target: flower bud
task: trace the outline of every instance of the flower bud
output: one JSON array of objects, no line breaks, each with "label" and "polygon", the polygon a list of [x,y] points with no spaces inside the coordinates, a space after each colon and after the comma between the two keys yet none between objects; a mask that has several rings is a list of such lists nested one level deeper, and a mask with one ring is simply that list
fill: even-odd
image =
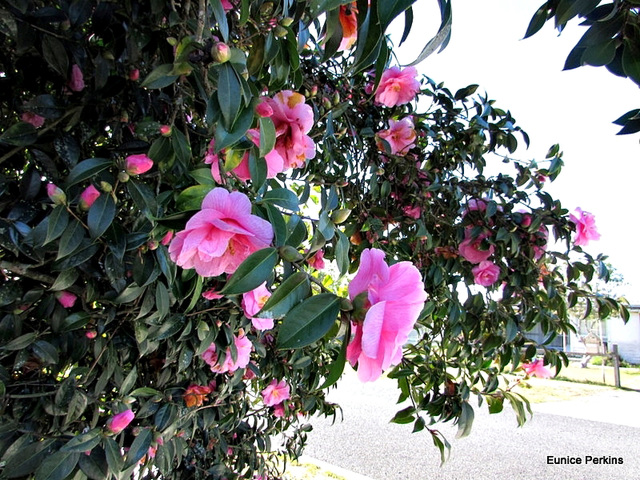
[{"label": "flower bud", "polygon": [[112,191],[113,189],[112,185],[109,183],[105,181],[101,181],[100,183],[100,187],[102,191],[108,193]]},{"label": "flower bud", "polygon": [[85,211],[89,210],[95,201],[100,195],[100,191],[97,190],[93,185],[89,185],[80,195],[79,204],[80,209]]},{"label": "flower bud", "polygon": [[65,290],[61,291],[55,292],[55,296],[59,303],[65,308],[72,308],[75,303],[78,297],[74,294]]},{"label": "flower bud", "polygon": [[124,430],[135,417],[135,415],[131,409],[129,409],[115,415],[108,420],[107,425],[108,430],[113,434],[117,434]]},{"label": "flower bud", "polygon": [[338,209],[340,210],[335,210],[331,215],[331,221],[336,224],[340,224],[347,220],[351,212],[351,209]]},{"label": "flower bud", "polygon": [[354,307],[350,300],[347,298],[341,298],[340,301],[339,306],[340,304],[340,310],[345,312],[352,311]]},{"label": "flower bud", "polygon": [[52,183],[46,185],[47,194],[51,201],[56,205],[62,205],[66,204],[66,195],[63,190],[58,187]]},{"label": "flower bud", "polygon": [[122,171],[118,173],[118,180],[123,183],[125,183],[129,181],[130,176],[126,172]]},{"label": "flower bud", "polygon": [[288,34],[288,30],[284,27],[280,25],[277,25],[273,31],[275,37],[278,38],[283,38]]},{"label": "flower bud", "polygon": [[140,74],[139,70],[137,69],[131,69],[129,73],[129,78],[131,81],[135,81],[139,80]]},{"label": "flower bud", "polygon": [[222,42],[219,42],[214,44],[210,51],[212,59],[216,62],[223,63],[227,62],[230,58],[231,54],[229,46]]},{"label": "flower bud", "polygon": [[284,26],[282,27],[287,27],[291,25],[294,21],[294,19],[290,17],[285,17],[280,21],[280,25]]},{"label": "flower bud", "polygon": [[91,339],[92,339],[96,338],[97,334],[97,331],[95,330],[87,330],[85,334],[86,338]]},{"label": "flower bud", "polygon": [[138,175],[146,172],[152,168],[153,164],[153,160],[144,154],[140,154],[136,155],[131,155],[125,158],[125,171],[130,175]]},{"label": "flower bud", "polygon": [[273,108],[265,101],[261,101],[256,107],[256,111],[257,115],[264,118],[265,117],[271,117],[274,113]]},{"label": "flower bud", "polygon": [[166,137],[170,137],[172,133],[172,129],[171,126],[167,125],[163,125],[159,127],[159,131],[162,136]]},{"label": "flower bud", "polygon": [[339,104],[341,99],[340,96],[339,92],[336,91],[333,96],[333,105],[335,106]]},{"label": "flower bud", "polygon": [[302,254],[295,248],[289,245],[286,245],[279,248],[279,254],[282,259],[289,262],[296,262],[302,260],[303,258]]}]

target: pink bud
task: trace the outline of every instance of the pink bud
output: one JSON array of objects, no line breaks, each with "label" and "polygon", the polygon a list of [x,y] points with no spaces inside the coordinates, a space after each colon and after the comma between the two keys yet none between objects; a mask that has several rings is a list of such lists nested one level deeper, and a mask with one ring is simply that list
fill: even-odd
[{"label": "pink bud", "polygon": [[86,331],[85,335],[88,339],[92,339],[96,338],[97,334],[98,333],[94,330],[89,330],[87,331]]},{"label": "pink bud", "polygon": [[127,174],[132,175],[136,175],[144,173],[151,169],[153,165],[153,160],[144,154],[140,154],[136,155],[131,155],[125,158],[125,170]]},{"label": "pink bud", "polygon": [[159,130],[162,136],[166,137],[170,137],[172,132],[172,130],[171,126],[167,125],[163,125],[159,127]]},{"label": "pink bud", "polygon": [[274,113],[273,108],[265,101],[263,101],[258,104],[256,108],[256,112],[258,116],[263,117],[271,117]]},{"label": "pink bud", "polygon": [[89,210],[95,201],[100,195],[100,193],[93,185],[89,185],[80,195],[79,205],[81,210]]},{"label": "pink bud", "polygon": [[83,75],[82,71],[78,65],[74,64],[71,70],[71,74],[70,78],[68,82],[68,86],[72,91],[76,92],[80,92],[85,88],[85,84],[83,79]]},{"label": "pink bud", "polygon": [[131,409],[128,409],[111,417],[107,422],[107,427],[113,434],[117,434],[126,428],[135,417],[135,415]]},{"label": "pink bud", "polygon": [[174,232],[171,230],[164,235],[160,241],[161,244],[165,246],[169,244],[171,241],[174,235]]},{"label": "pink bud", "polygon": [[230,49],[226,44],[222,42],[217,42],[219,43],[214,44],[210,52],[212,57],[214,61],[219,63],[223,63],[227,62],[230,58],[231,54]]},{"label": "pink bud", "polygon": [[56,205],[64,205],[66,202],[66,195],[63,190],[58,187],[52,183],[46,185],[47,194],[52,202]]},{"label": "pink bud", "polygon": [[31,124],[34,128],[39,128],[45,123],[45,118],[36,114],[32,112],[24,112],[21,116],[21,120],[26,123]]},{"label": "pink bud", "polygon": [[129,78],[131,81],[135,81],[139,80],[140,74],[139,70],[137,69],[132,69],[129,73]]},{"label": "pink bud", "polygon": [[75,303],[77,299],[77,296],[70,292],[64,290],[55,293],[55,297],[64,308],[72,308]]},{"label": "pink bud", "polygon": [[219,299],[224,297],[225,296],[219,294],[214,288],[212,288],[202,293],[202,297],[208,300],[214,300]]}]

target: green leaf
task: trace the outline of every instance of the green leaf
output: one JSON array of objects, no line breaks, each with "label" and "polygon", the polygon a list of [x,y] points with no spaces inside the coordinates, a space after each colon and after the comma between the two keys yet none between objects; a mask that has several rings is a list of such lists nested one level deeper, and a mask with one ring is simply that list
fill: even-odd
[{"label": "green leaf", "polygon": [[61,291],[66,289],[73,285],[78,278],[80,274],[74,269],[69,269],[61,272],[56,279],[54,283],[50,288],[51,291]]},{"label": "green leaf", "polygon": [[455,438],[462,438],[468,436],[471,431],[474,418],[474,411],[467,401],[466,401],[461,404],[462,409],[460,415],[458,419],[458,430]]},{"label": "green leaf", "polygon": [[500,413],[503,409],[504,404],[504,400],[501,396],[497,398],[495,397],[490,396],[486,398],[489,406],[489,413],[493,414]]},{"label": "green leaf", "polygon": [[40,358],[45,364],[54,365],[58,363],[59,359],[58,351],[56,347],[50,343],[46,341],[42,340],[38,340],[32,345],[33,352],[36,356]]},{"label": "green leaf", "polygon": [[164,64],[157,67],[145,78],[141,84],[142,87],[152,89],[156,89],[163,88],[172,84],[179,78],[179,75],[172,75],[173,68],[173,64]]},{"label": "green leaf", "polygon": [[69,214],[66,207],[63,205],[57,205],[49,216],[46,236],[43,245],[44,245],[58,238],[63,233],[67,226],[69,221]]},{"label": "green leaf", "polygon": [[102,193],[89,209],[87,222],[90,235],[93,238],[97,238],[103,234],[111,224],[115,217],[116,209],[115,203],[111,195]]},{"label": "green leaf", "polygon": [[43,56],[45,60],[52,68],[55,71],[63,78],[67,78],[69,74],[69,59],[63,43],[55,37],[49,35],[45,35],[42,42],[42,46]]},{"label": "green leaf", "polygon": [[288,312],[284,319],[278,334],[277,345],[280,349],[300,348],[311,344],[322,338],[330,329],[333,325],[339,312],[340,298],[330,293],[323,293],[314,296],[302,302]]},{"label": "green leaf", "polygon": [[338,356],[331,366],[329,373],[323,383],[317,390],[324,390],[334,385],[342,376],[346,362],[346,353],[351,333],[351,325],[349,321],[347,324],[347,329],[343,338],[342,345]]},{"label": "green leaf", "polygon": [[274,231],[274,244],[277,248],[283,245],[286,239],[286,223],[281,212],[275,206],[268,204],[265,205],[266,209],[267,209],[268,219],[272,226]]},{"label": "green leaf", "polygon": [[206,196],[214,187],[214,185],[193,185],[182,191],[176,200],[176,206],[179,211],[200,210],[203,200]]},{"label": "green leaf", "polygon": [[222,123],[217,126],[215,133],[215,141],[216,151],[218,152],[233,145],[243,137],[252,124],[254,116],[254,107],[253,104],[241,111],[231,129],[226,128]]},{"label": "green leaf", "polygon": [[[20,448],[19,451],[13,452],[11,451],[16,442],[5,453],[3,457],[6,461],[3,473],[7,478],[14,478],[23,477],[30,474],[35,471],[44,459],[50,455],[50,448],[55,441],[52,439],[47,439],[41,442],[34,442]],[[18,440],[27,437],[27,434]]]},{"label": "green leaf", "polygon": [[1,346],[0,347],[1,350],[6,350],[10,351],[21,350],[33,343],[37,336],[36,332],[29,332],[31,333],[24,334]]},{"label": "green leaf", "polygon": [[78,464],[82,472],[91,480],[103,480],[108,478],[108,467],[104,451],[102,448],[94,448],[89,455],[81,455]]},{"label": "green leaf", "polygon": [[347,236],[341,231],[336,229],[338,240],[335,250],[335,259],[339,269],[340,275],[344,275],[349,272],[350,260],[349,250],[351,244]]},{"label": "green leaf", "polygon": [[275,146],[276,138],[276,133],[275,126],[271,118],[265,117],[259,119],[260,139],[259,152],[260,158],[265,156],[272,151]]},{"label": "green leaf", "polygon": [[216,183],[212,176],[211,168],[200,168],[195,170],[190,171],[189,173],[196,182],[201,185],[212,186],[212,187],[216,185]]},{"label": "green leaf", "polygon": [[260,203],[268,203],[280,206],[292,211],[298,211],[299,200],[295,193],[285,188],[277,188],[267,192],[263,197]]},{"label": "green leaf", "polygon": [[421,62],[438,49],[442,50],[448,43],[451,33],[452,20],[451,1],[449,0],[439,0],[439,4],[441,11],[441,23],[437,33],[425,46],[417,58],[407,66],[412,66]]},{"label": "green leaf", "polygon": [[308,276],[305,272],[296,272],[285,280],[273,293],[256,316],[260,318],[270,318],[277,319],[284,316],[296,305],[306,298],[310,291],[310,282]]},{"label": "green leaf", "polygon": [[192,157],[191,148],[187,139],[184,133],[177,129],[173,129],[171,139],[171,144],[176,156],[183,164],[188,165]]},{"label": "green leaf", "polygon": [[89,451],[99,444],[102,438],[101,435],[101,429],[95,428],[85,433],[78,435],[73,438],[62,447],[59,451],[68,452],[83,452]]},{"label": "green leaf", "polygon": [[543,27],[547,20],[548,14],[548,4],[546,1],[536,12],[532,18],[525,34],[524,39],[528,38],[536,33]]},{"label": "green leaf", "polygon": [[564,25],[571,19],[577,15],[579,15],[583,17],[587,15],[597,7],[601,0],[560,0],[555,11],[555,24],[556,28]]},{"label": "green leaf", "polygon": [[629,41],[625,41],[622,57],[622,64],[625,74],[637,84],[640,85],[640,57],[639,52],[633,44]]},{"label": "green leaf", "polygon": [[113,160],[102,158],[90,158],[80,162],[72,169],[67,178],[65,184],[65,188],[69,188],[71,186],[91,178],[110,167],[113,166]]},{"label": "green leaf", "polygon": [[119,473],[121,472],[123,464],[123,459],[120,447],[115,441],[112,437],[104,437],[103,440],[103,444],[106,456],[107,463],[109,468],[109,473],[116,475],[116,478],[119,478]]},{"label": "green leaf", "polygon": [[411,423],[415,421],[415,417],[414,415],[416,410],[414,406],[410,406],[397,412],[394,416],[390,421],[390,423],[402,424],[406,424]]},{"label": "green leaf", "polygon": [[127,375],[118,389],[118,393],[123,396],[126,396],[133,387],[137,381],[138,377],[137,367],[134,365],[130,372]]},{"label": "green leaf", "polygon": [[131,284],[122,291],[112,302],[116,304],[121,304],[128,303],[136,299],[142,295],[145,291],[145,287],[141,287],[135,284]]},{"label": "green leaf", "polygon": [[241,294],[252,290],[258,287],[270,277],[279,259],[277,248],[269,247],[255,252],[245,259],[228,281],[220,293],[226,295]]},{"label": "green leaf", "polygon": [[81,244],[83,239],[85,238],[84,233],[84,228],[81,223],[73,219],[66,228],[60,239],[58,252],[56,260],[63,258],[75,252]]},{"label": "green leaf", "polygon": [[225,127],[229,130],[231,130],[238,115],[241,104],[241,86],[236,71],[230,63],[219,64],[218,91],[218,99]]},{"label": "green leaf", "polygon": [[37,131],[33,125],[23,122],[19,122],[6,129],[0,136],[0,143],[2,143],[19,147],[23,147],[35,143],[38,137]]},{"label": "green leaf", "polygon": [[416,0],[379,0],[377,5],[378,7],[378,17],[383,31],[385,31],[387,27],[395,18],[414,4]]},{"label": "green leaf", "polygon": [[158,213],[158,207],[156,197],[154,193],[149,186],[143,183],[130,179],[127,183],[127,189],[131,197],[136,205],[148,219],[153,221]]},{"label": "green leaf", "polygon": [[221,35],[224,42],[229,42],[229,28],[226,15],[226,12],[222,6],[222,2],[218,0],[213,0],[208,2],[212,10],[218,26]]},{"label": "green leaf", "polygon": [[610,40],[612,41],[599,43],[586,48],[582,55],[581,59],[582,63],[594,66],[602,66],[607,65],[614,60],[616,53],[617,46],[615,40]]},{"label": "green leaf", "polygon": [[159,391],[150,387],[141,387],[132,391],[129,395],[129,396],[138,397],[147,397],[151,396],[162,395],[162,392]]},{"label": "green leaf", "polygon": [[86,312],[77,312],[67,316],[62,322],[60,328],[60,332],[65,332],[69,331],[76,330],[85,326],[91,319],[91,315]]}]

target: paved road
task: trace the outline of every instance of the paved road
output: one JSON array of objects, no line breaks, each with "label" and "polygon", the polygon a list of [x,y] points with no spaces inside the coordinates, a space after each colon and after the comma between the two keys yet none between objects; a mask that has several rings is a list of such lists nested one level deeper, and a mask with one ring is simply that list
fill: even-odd
[{"label": "paved road", "polygon": [[[455,440],[456,427],[445,425],[440,428],[453,446],[449,461],[441,468],[439,453],[426,433],[411,434],[412,425],[398,425],[387,422],[398,409],[394,404],[398,394],[393,382],[381,379],[375,383],[361,384],[354,378],[347,378],[329,397],[343,407],[344,421],[331,426],[327,419],[313,419],[314,430],[309,436],[309,443],[305,455],[378,480],[494,480],[498,478],[525,480],[603,480],[636,480],[640,478],[640,392],[610,391],[606,394],[569,401],[544,404],[534,408],[535,415],[523,428],[518,428],[513,412],[507,410],[497,415],[489,415],[484,408],[476,409],[476,418],[471,436]],[[581,458],[582,465],[564,465],[546,464],[549,456]],[[584,463],[587,457],[623,458],[622,465]],[[551,413],[555,408],[561,415]]]}]

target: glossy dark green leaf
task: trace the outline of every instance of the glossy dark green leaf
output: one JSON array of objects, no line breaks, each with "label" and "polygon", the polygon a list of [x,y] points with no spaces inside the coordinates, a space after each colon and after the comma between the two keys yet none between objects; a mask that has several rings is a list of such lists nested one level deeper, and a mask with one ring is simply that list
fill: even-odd
[{"label": "glossy dark green leaf", "polygon": [[469,435],[471,431],[474,419],[474,411],[470,404],[466,401],[464,401],[461,406],[462,408],[461,413],[458,419],[458,430],[456,434],[456,438],[463,438]]},{"label": "glossy dark green leaf", "polygon": [[83,453],[91,450],[100,443],[102,438],[101,433],[101,429],[95,428],[87,432],[76,436],[75,436],[62,447],[59,451],[68,452],[81,452]]},{"label": "glossy dark green leaf", "polygon": [[54,283],[50,288],[51,291],[61,291],[67,289],[73,285],[78,278],[79,274],[77,270],[73,269],[69,269],[61,272],[56,279]]},{"label": "glossy dark green leaf", "polygon": [[174,64],[164,64],[155,68],[143,81],[141,85],[143,87],[151,89],[158,89],[166,87],[174,83],[180,76],[172,74]]},{"label": "glossy dark green leaf", "polygon": [[215,136],[215,145],[218,152],[233,145],[243,138],[253,122],[254,114],[254,107],[251,105],[241,110],[241,111],[231,129],[226,128],[221,122],[216,129]]},{"label": "glossy dark green leaf", "polygon": [[277,344],[278,348],[283,349],[300,348],[311,344],[321,339],[330,329],[333,325],[339,312],[340,298],[330,293],[322,293],[307,299],[288,312],[283,321],[278,333]]},{"label": "glossy dark green leaf", "polygon": [[407,407],[397,412],[394,416],[390,421],[391,423],[402,424],[406,424],[414,422],[415,418],[414,414],[416,411],[415,407],[411,406],[412,407]]},{"label": "glossy dark green leaf", "polygon": [[[8,478],[19,478],[33,473],[50,454],[50,448],[55,441],[52,439],[45,439],[44,441],[31,443],[21,447],[19,451],[12,452],[13,444],[3,457],[6,462],[4,466],[3,474]],[[24,435],[21,439],[28,436]]]},{"label": "glossy dark green leaf", "polygon": [[84,237],[85,239],[84,228],[81,223],[74,219],[71,219],[60,239],[58,254],[56,259],[58,260],[67,256],[75,252],[81,244]]},{"label": "glossy dark green leaf", "polygon": [[290,246],[297,247],[307,238],[308,232],[305,224],[301,217],[297,216],[291,216],[288,221],[287,226],[288,235],[285,243]]},{"label": "glossy dark green leaf", "polygon": [[275,206],[269,204],[265,204],[269,221],[271,224],[274,231],[274,246],[279,247],[283,245],[286,239],[286,223],[282,214]]},{"label": "glossy dark green leaf", "polygon": [[53,210],[49,216],[49,220],[47,229],[47,233],[43,243],[45,245],[61,236],[68,224],[69,220],[69,214],[65,205],[57,205]]},{"label": "glossy dark green leaf", "polygon": [[298,211],[299,200],[296,194],[289,190],[285,188],[275,188],[277,189],[269,190],[263,197],[261,202],[269,203],[275,205],[277,205],[292,211]]},{"label": "glossy dark green leaf", "polygon": [[416,0],[382,0],[377,2],[378,12],[378,18],[384,32],[387,28],[395,18],[414,4]]},{"label": "glossy dark green leaf", "polygon": [[271,276],[275,267],[279,260],[277,248],[269,247],[256,251],[243,261],[236,271],[227,282],[223,289],[221,290],[221,294],[226,295],[242,294],[257,288]]},{"label": "glossy dark green leaf", "polygon": [[155,218],[158,213],[158,207],[156,197],[154,193],[149,186],[144,183],[130,179],[127,183],[127,189],[136,205],[142,212],[145,216],[151,220],[155,219]]},{"label": "glossy dark green leaf", "polygon": [[199,169],[193,170],[189,173],[196,182],[201,185],[205,185],[215,187],[216,183],[212,176],[211,168],[197,168]]},{"label": "glossy dark green leaf", "polygon": [[256,75],[260,73],[262,69],[264,63],[265,51],[265,39],[263,35],[258,35],[254,40],[248,55],[247,64],[247,68],[250,75]]},{"label": "glossy dark green leaf", "polygon": [[594,66],[603,66],[608,64],[613,61],[616,53],[617,46],[615,41],[611,40],[612,41],[601,43],[587,47],[583,53],[581,59],[583,63]]},{"label": "glossy dark green leaf", "polygon": [[225,127],[229,130],[232,128],[240,110],[241,102],[241,90],[239,78],[233,66],[229,63],[223,63],[218,68],[218,99]]},{"label": "glossy dark green leaf", "polygon": [[296,272],[285,280],[273,293],[256,316],[262,318],[272,318],[277,319],[284,316],[296,305],[309,295],[310,289],[310,281],[307,273],[303,272]]},{"label": "glossy dark green leaf", "polygon": [[191,148],[186,137],[184,133],[179,130],[174,129],[172,133],[171,140],[171,144],[176,156],[183,164],[188,165],[192,157]]},{"label": "glossy dark green leaf", "polygon": [[146,455],[153,439],[153,433],[150,428],[144,428],[135,439],[126,455],[124,465],[124,470],[136,464],[142,457]]},{"label": "glossy dark green leaf", "polygon": [[33,352],[36,356],[42,360],[44,364],[53,365],[57,364],[59,360],[58,350],[55,346],[48,342],[44,340],[37,340],[32,346]]},{"label": "glossy dark green leaf", "polygon": [[416,59],[408,65],[412,66],[421,62],[438,49],[442,50],[448,43],[451,34],[452,20],[451,0],[438,0],[441,12],[441,23],[437,32],[434,37],[429,40]]},{"label": "glossy dark green leaf", "polygon": [[637,84],[640,85],[640,49],[628,41],[625,41],[622,59],[622,64],[625,74]]},{"label": "glossy dark green leaf", "polygon": [[193,185],[182,191],[178,196],[176,203],[178,210],[183,211],[196,210],[200,210],[203,201],[205,197],[214,187],[214,185]]},{"label": "glossy dark green leaf", "polygon": [[25,334],[24,334],[17,337],[3,345],[0,345],[0,350],[4,350],[11,351],[20,350],[25,348],[34,342],[37,336],[36,332],[30,332]]},{"label": "glossy dark green leaf", "polygon": [[259,118],[260,136],[259,155],[262,157],[266,156],[268,153],[272,151],[275,146],[276,136],[276,132],[274,124],[270,117]]},{"label": "glossy dark green leaf", "polygon": [[116,478],[120,478],[118,474],[121,472],[123,465],[123,456],[119,444],[111,437],[104,437],[102,442],[106,456],[107,465],[111,474],[116,474]]},{"label": "glossy dark green leaf", "polygon": [[555,24],[556,28],[565,24],[574,17],[578,15],[584,17],[596,8],[602,0],[560,0],[555,10]]},{"label": "glossy dark green leaf", "polygon": [[81,455],[78,464],[82,472],[91,480],[103,480],[108,477],[108,467],[104,450],[98,447],[92,449],[89,455]]},{"label": "glossy dark green leaf", "polygon": [[56,38],[50,35],[45,35],[42,42],[43,56],[45,60],[61,77],[66,79],[69,74],[69,59],[63,43]]},{"label": "glossy dark green leaf", "polygon": [[334,385],[342,377],[346,363],[346,353],[351,333],[351,325],[348,321],[346,331],[342,341],[342,345],[337,358],[331,365],[329,373],[320,387],[318,387],[318,390],[324,390]]},{"label": "glossy dark green leaf", "polygon": [[35,143],[38,137],[35,127],[29,123],[19,122],[6,129],[0,136],[0,143],[21,147]]},{"label": "glossy dark green leaf", "polygon": [[346,235],[339,230],[335,230],[338,237],[338,241],[336,245],[335,252],[335,259],[339,269],[340,275],[344,275],[349,272],[350,260],[350,255],[349,251],[351,243]]},{"label": "glossy dark green leaf", "polygon": [[227,20],[226,12],[223,7],[221,1],[214,0],[209,2],[208,3],[213,12],[215,18],[217,22],[220,33],[224,42],[229,42],[229,26]]},{"label": "glossy dark green leaf", "polygon": [[89,209],[87,223],[90,235],[92,238],[96,238],[102,235],[112,223],[116,213],[116,205],[111,194],[101,194]]},{"label": "glossy dark green leaf", "polygon": [[102,158],[90,158],[80,162],[72,169],[67,178],[65,184],[66,188],[91,178],[110,167],[113,166],[113,160]]}]

